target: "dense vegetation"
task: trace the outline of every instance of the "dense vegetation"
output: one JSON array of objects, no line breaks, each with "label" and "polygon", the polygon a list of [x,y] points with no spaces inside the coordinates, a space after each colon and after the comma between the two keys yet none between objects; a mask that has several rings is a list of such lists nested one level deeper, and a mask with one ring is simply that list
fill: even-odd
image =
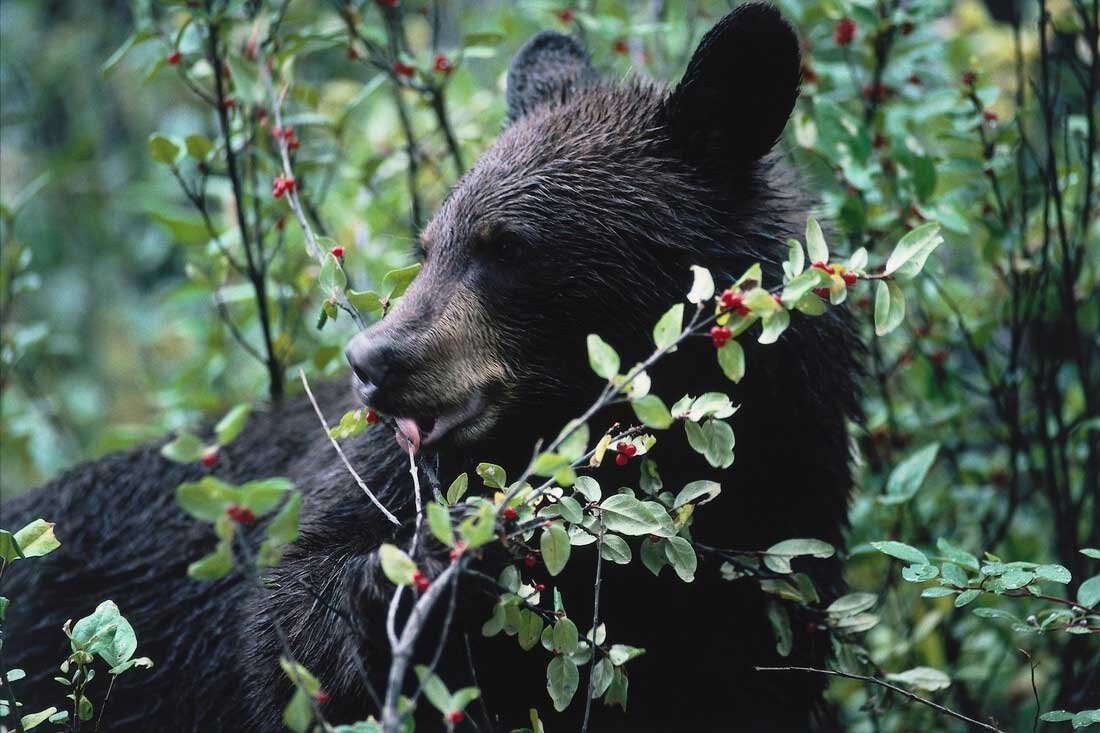
[{"label": "dense vegetation", "polygon": [[[686,334],[710,335],[722,369],[735,382],[746,368],[736,337],[760,317],[766,341],[779,338],[792,308],[813,314],[848,300],[869,343],[862,424],[852,426],[858,475],[845,568],[852,593],[825,609],[791,557],[831,556],[835,548],[809,538],[722,556],[731,580],[747,575],[773,592],[777,645],[789,644],[790,608],[815,609],[837,650],[831,698],[853,731],[1071,729],[1100,721],[1100,253],[1097,211],[1100,59],[1096,2],[825,2],[778,2],[804,38],[803,92],[783,142],[819,197],[827,237],[810,221],[803,243],[793,243],[786,283],[764,283],[751,271],[734,284],[698,270],[692,291],[654,328],[655,359]],[[248,404],[301,391],[300,369],[312,382],[344,373],[343,346],[359,323],[381,317],[415,274],[411,240],[454,181],[500,129],[504,64],[525,37],[546,26],[576,32],[608,74],[677,79],[700,34],[728,8],[723,2],[558,3],[305,2],[149,3],[109,8],[13,1],[0,5],[2,125],[2,459],[4,493],[15,493],[76,462],[218,415],[220,444],[247,428]],[[662,429],[684,429],[713,466],[727,465],[739,424],[727,397],[648,394],[648,380],[593,337],[586,357],[610,386],[593,400],[630,399],[640,424],[612,437],[574,424],[518,478],[486,463],[477,477],[440,477],[443,502],[428,504],[425,523],[439,541],[468,548],[494,540],[497,521],[517,522],[552,572],[565,565],[580,533],[594,529],[607,566],[631,561],[691,579],[698,550],[680,535],[718,490],[704,481],[663,495],[658,484],[638,487],[643,499],[606,497],[573,472],[586,461],[645,456]],[[531,706],[585,704],[587,690],[611,704],[627,702],[623,668],[638,650],[586,636],[590,627],[533,610],[541,590],[504,574],[501,603],[484,632],[515,634],[524,649],[547,647],[548,691],[530,690]],[[236,560],[255,568],[274,563],[297,530],[294,488],[276,479],[240,488],[211,481],[180,487],[181,508],[217,527],[222,543],[192,567],[197,582],[224,574]],[[77,727],[101,703],[81,696],[89,672],[141,674],[140,640],[111,604],[66,630],[74,642],[54,712],[22,723]],[[323,689],[289,657],[284,668],[300,689],[285,718],[296,731],[323,717]],[[54,532],[44,523],[0,536],[0,568],[51,551]],[[385,553],[386,574],[400,587],[420,586],[420,603],[441,602],[444,576],[427,581],[402,548]],[[451,692],[425,668],[423,694],[453,728],[475,691]],[[234,558],[235,527],[277,510],[264,544]],[[176,460],[216,462],[218,449],[184,432],[167,451]],[[553,486],[575,487],[555,502],[552,526],[523,525]],[[333,434],[342,440],[376,423],[366,410],[345,415]],[[653,535],[635,558],[620,535]],[[63,542],[66,517],[47,517]],[[110,625],[112,644],[95,635]]]}]

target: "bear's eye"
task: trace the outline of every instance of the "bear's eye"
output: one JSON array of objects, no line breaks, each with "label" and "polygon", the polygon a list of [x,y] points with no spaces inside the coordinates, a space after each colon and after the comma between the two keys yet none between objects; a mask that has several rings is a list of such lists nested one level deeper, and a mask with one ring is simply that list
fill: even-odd
[{"label": "bear's eye", "polygon": [[517,233],[506,230],[497,230],[481,240],[481,249],[484,255],[491,261],[509,264],[518,263],[523,257],[525,248],[523,240]]}]

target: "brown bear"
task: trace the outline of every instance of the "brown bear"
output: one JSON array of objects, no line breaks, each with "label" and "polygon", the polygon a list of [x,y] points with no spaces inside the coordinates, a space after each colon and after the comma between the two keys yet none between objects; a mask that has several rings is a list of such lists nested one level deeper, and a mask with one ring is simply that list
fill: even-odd
[{"label": "brown bear", "polygon": [[[494,145],[460,181],[421,236],[423,269],[391,313],[350,342],[354,389],[332,384],[316,391],[329,416],[365,402],[396,421],[419,446],[422,468],[443,482],[485,460],[499,463],[513,475],[525,466],[538,439],[552,438],[603,386],[585,360],[585,335],[599,332],[630,364],[650,353],[653,322],[689,289],[692,265],[705,266],[724,284],[761,262],[766,285],[780,283],[787,239],[800,235],[812,202],[774,148],[799,94],[800,62],[798,38],[773,7],[753,3],[735,8],[706,35],[676,87],[602,80],[575,39],[551,32],[535,36],[517,55],[508,74],[508,125]],[[318,677],[326,690],[325,718],[338,724],[377,715],[390,657],[384,615],[394,587],[380,572],[378,546],[408,539],[415,509],[408,459],[389,430],[376,426],[344,444],[350,459],[403,525],[396,530],[362,494],[333,454],[308,401],[299,398],[255,415],[212,473],[230,483],[286,475],[304,492],[300,536],[261,589],[236,574],[208,584],[190,580],[185,568],[212,546],[212,533],[176,508],[173,489],[207,470],[168,462],[154,443],[79,467],[3,507],[8,528],[39,515],[58,520],[62,549],[38,561],[15,564],[4,581],[12,602],[4,627],[4,661],[29,673],[15,689],[31,711],[57,702],[65,690],[51,680],[68,647],[60,626],[112,598],[135,626],[142,650],[156,666],[120,677],[105,711],[105,731],[276,731],[293,688],[278,664],[281,630],[296,657]],[[671,401],[687,392],[727,391],[738,404],[736,460],[728,469],[711,469],[675,430],[661,436],[652,456],[670,488],[704,477],[721,482],[723,494],[697,512],[691,535],[708,546],[752,550],[792,537],[815,537],[841,547],[850,479],[847,422],[857,415],[858,342],[841,308],[812,319],[797,315],[777,343],[763,348],[745,336],[749,373],[735,388],[719,371],[709,339],[691,340],[652,370],[653,390]],[[766,597],[752,579],[723,580],[718,561],[704,556],[693,584],[633,564],[604,567],[600,609],[611,639],[647,649],[630,663],[627,711],[595,703],[589,731],[802,731],[829,726],[818,677],[753,672],[754,664],[827,664],[830,640],[814,623],[795,619],[793,652],[782,658],[766,616]],[[587,680],[566,712],[554,713],[546,696],[545,652],[522,653],[511,639],[481,636],[496,593],[474,576],[464,577],[438,671],[451,688],[476,683],[483,692],[459,727],[506,731],[529,725],[528,708],[538,708],[548,730],[580,729]],[[583,634],[592,615],[594,548],[588,547],[555,579],[538,566],[520,572],[560,591]],[[638,461],[621,467],[609,462],[591,473],[607,488],[639,485]],[[843,590],[836,558],[811,567],[825,603]],[[428,547],[418,560],[429,576],[448,563],[445,548]],[[592,418],[594,433],[634,416],[611,409]],[[430,656],[445,625],[433,616],[421,652]],[[493,578],[509,557],[487,551],[480,570]],[[422,701],[424,730],[440,723]]]}]

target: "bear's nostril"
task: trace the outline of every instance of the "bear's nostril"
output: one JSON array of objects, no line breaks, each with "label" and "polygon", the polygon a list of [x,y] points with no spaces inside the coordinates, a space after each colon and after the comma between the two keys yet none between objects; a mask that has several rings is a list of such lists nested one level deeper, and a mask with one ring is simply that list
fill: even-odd
[{"label": "bear's nostril", "polygon": [[374,340],[367,340],[357,336],[347,348],[345,354],[348,361],[357,377],[366,385],[381,386],[384,382],[390,366],[392,348],[387,343]]}]

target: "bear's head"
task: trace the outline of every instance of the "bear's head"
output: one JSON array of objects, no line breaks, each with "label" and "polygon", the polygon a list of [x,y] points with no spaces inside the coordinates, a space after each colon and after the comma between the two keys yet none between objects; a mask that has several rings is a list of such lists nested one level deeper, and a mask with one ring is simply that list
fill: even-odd
[{"label": "bear's head", "polygon": [[382,321],[354,337],[347,350],[357,392],[368,405],[397,418],[402,431],[426,447],[472,444],[534,414],[565,420],[599,389],[585,359],[585,335],[599,332],[627,358],[640,358],[652,348],[648,335],[656,318],[687,291],[692,263],[729,275],[739,263],[776,259],[790,233],[779,224],[797,203],[778,189],[769,156],[795,104],[800,78],[799,44],[792,29],[772,6],[751,3],[734,9],[703,38],[682,79],[671,92],[645,82],[615,83],[599,79],[576,40],[554,32],[536,35],[516,54],[507,78],[508,125],[494,145],[460,181],[422,234],[423,268],[405,295]]}]

